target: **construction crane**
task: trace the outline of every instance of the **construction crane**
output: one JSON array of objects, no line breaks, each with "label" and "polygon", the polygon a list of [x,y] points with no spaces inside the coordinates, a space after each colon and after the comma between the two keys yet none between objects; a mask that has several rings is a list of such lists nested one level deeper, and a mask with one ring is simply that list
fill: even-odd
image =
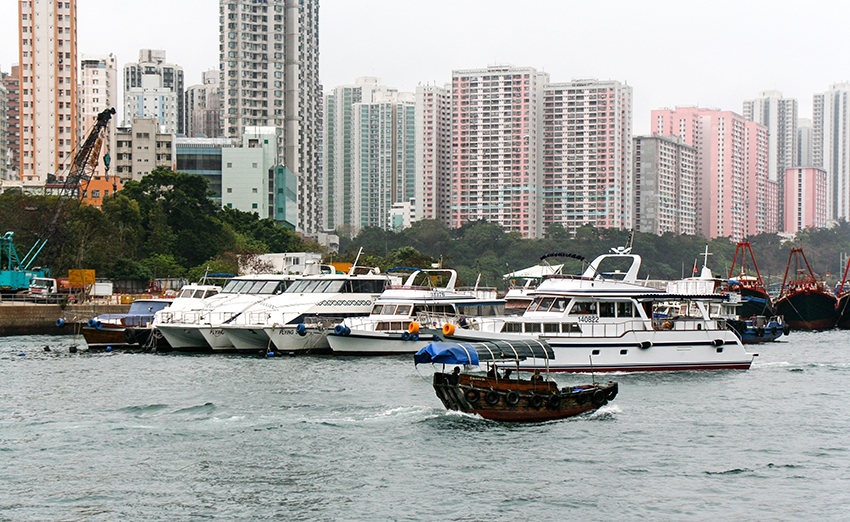
[{"label": "construction crane", "polygon": [[[71,200],[80,201],[82,194],[81,183],[90,179],[97,165],[100,153],[107,136],[108,125],[112,117],[116,112],[114,108],[109,108],[99,113],[95,123],[74,157],[65,175],[46,224],[40,236],[24,258],[19,260],[12,241],[13,232],[7,232],[0,240],[0,290],[5,292],[22,290],[28,288],[31,277],[49,277],[49,270],[41,268],[31,268],[34,260],[57,229],[62,212],[67,202]],[[108,172],[110,160],[108,152],[104,157],[104,166]]]}]

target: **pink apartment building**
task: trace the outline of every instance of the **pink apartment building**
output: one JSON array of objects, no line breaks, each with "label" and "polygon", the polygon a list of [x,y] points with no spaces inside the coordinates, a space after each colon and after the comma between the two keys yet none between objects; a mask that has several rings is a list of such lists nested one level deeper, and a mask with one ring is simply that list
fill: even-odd
[{"label": "pink apartment building", "polygon": [[652,110],[652,133],[661,136],[675,136],[697,149],[696,198],[697,232],[707,238],[728,237],[735,241],[743,240],[747,235],[777,231],[777,184],[767,179],[768,168],[767,130],[762,124],[746,121],[741,115],[728,111],[689,107]]},{"label": "pink apartment building", "polygon": [[632,160],[632,88],[617,81],[601,81],[590,79],[546,85],[544,91],[543,128],[543,225],[559,224],[572,233],[580,226],[588,224],[601,228],[632,228],[634,221],[633,197],[634,179]]},{"label": "pink apartment building", "polygon": [[793,234],[810,227],[822,228],[826,226],[828,219],[828,191],[827,172],[821,168],[813,167],[796,167],[785,170],[784,214],[784,231]]},{"label": "pink apartment building", "polygon": [[537,237],[541,236],[543,223],[540,213],[540,158],[542,150],[541,130],[539,124],[543,103],[543,89],[548,81],[548,75],[529,67],[492,66],[485,69],[453,70],[452,102],[451,226],[457,228],[467,222],[481,219],[501,225],[505,230],[518,232],[524,237]]}]

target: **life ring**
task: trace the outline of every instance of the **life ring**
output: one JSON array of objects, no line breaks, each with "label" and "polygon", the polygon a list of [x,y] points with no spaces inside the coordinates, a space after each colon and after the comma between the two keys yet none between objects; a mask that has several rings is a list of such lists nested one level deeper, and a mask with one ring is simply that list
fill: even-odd
[{"label": "life ring", "polygon": [[491,390],[485,395],[485,400],[488,404],[493,405],[497,404],[500,400],[500,396],[498,392]]},{"label": "life ring", "polygon": [[408,332],[411,334],[418,334],[420,326],[417,322],[411,322],[408,327]]},{"label": "life ring", "polygon": [[454,325],[450,323],[445,323],[443,327],[442,331],[444,335],[449,336],[453,335],[455,331],[455,325]]},{"label": "life ring", "polygon": [[613,400],[617,395],[618,391],[619,390],[615,387],[608,389],[607,396],[607,400],[609,401]]},{"label": "life ring", "polygon": [[512,390],[511,390],[507,392],[506,397],[505,399],[507,404],[512,406],[517,405],[520,399],[519,395],[516,391]]},{"label": "life ring", "polygon": [[480,398],[480,393],[478,389],[471,388],[466,391],[464,395],[466,400],[470,403],[475,404]]},{"label": "life ring", "polygon": [[529,399],[529,403],[533,408],[538,409],[542,407],[544,400],[542,395],[537,394],[533,394]]},{"label": "life ring", "polygon": [[553,408],[557,408],[560,406],[560,402],[561,398],[558,394],[553,394],[549,396],[548,401],[547,401],[549,406]]},{"label": "life ring", "polygon": [[594,391],[591,399],[594,405],[598,407],[604,405],[607,401],[606,397],[607,393],[603,390],[599,389]]}]

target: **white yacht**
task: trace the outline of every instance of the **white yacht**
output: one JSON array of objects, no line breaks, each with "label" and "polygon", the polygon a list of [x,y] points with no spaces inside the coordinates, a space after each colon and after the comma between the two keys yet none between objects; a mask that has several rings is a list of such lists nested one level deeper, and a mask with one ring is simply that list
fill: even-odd
[{"label": "white yacht", "polygon": [[223,351],[234,350],[233,346],[219,326],[259,301],[269,298],[282,292],[299,276],[278,274],[253,274],[234,277],[215,295],[206,298],[191,306],[173,310],[167,310],[156,318],[155,326],[173,349],[178,350],[205,351]]},{"label": "white yacht", "polygon": [[[474,329],[475,321],[466,318],[495,316],[505,314],[505,301],[497,298],[495,288],[456,288],[457,274],[454,269],[415,269],[402,284],[387,287],[371,308],[371,313],[366,317],[352,317],[344,320],[329,334],[328,341],[333,352],[338,355],[382,355],[416,353],[422,346],[417,329],[421,326],[441,327],[445,323],[462,324]],[[440,279],[444,281],[443,285],[434,286],[433,282]]]},{"label": "white yacht", "polygon": [[[692,295],[675,295],[639,284],[637,280],[641,259],[628,248],[621,248],[596,258],[581,276],[555,275],[546,278],[532,294],[534,300],[522,316],[507,316],[495,318],[476,318],[477,330],[459,328],[447,322],[442,331],[427,331],[454,341],[519,340],[530,337],[547,341],[554,350],[555,360],[528,359],[519,364],[522,370],[545,369],[563,372],[659,371],[668,370],[746,369],[750,367],[755,354],[747,352],[736,334],[728,328],[724,319],[709,315],[709,303],[725,300],[726,296],[714,294]],[[675,318],[653,318],[654,308],[672,301],[693,303],[686,308],[692,314]],[[606,272],[606,265],[615,264],[615,270]]]},{"label": "white yacht", "polygon": [[236,350],[241,352],[274,351],[288,353],[321,353],[330,351],[327,335],[339,322],[347,318],[368,315],[374,302],[381,294],[390,281],[390,276],[372,268],[366,269],[354,266],[348,273],[338,273],[302,276],[292,282],[284,291],[269,298],[258,301],[240,311],[229,320],[219,323],[218,330],[222,331]]}]

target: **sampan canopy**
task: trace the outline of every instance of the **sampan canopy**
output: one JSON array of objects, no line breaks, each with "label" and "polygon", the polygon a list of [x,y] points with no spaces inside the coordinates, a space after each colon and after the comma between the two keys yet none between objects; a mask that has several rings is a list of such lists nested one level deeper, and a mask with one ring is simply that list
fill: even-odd
[{"label": "sampan canopy", "polygon": [[550,345],[544,341],[530,339],[521,341],[513,340],[508,341],[468,342],[433,342],[418,351],[414,357],[415,364],[429,363],[463,365],[478,365],[480,361],[513,360],[522,360],[530,357],[535,358],[554,359],[554,353]]}]

